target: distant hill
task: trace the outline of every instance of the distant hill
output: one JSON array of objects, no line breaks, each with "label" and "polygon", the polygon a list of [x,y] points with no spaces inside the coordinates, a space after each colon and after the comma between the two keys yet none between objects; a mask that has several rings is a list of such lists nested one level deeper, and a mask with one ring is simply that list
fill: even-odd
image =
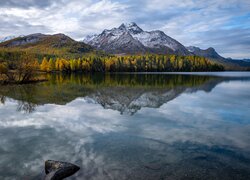
[{"label": "distant hill", "polygon": [[248,69],[250,66],[250,61],[244,60],[238,60],[230,58],[225,58],[221,56],[216,52],[214,48],[210,47],[210,48],[204,50],[194,46],[188,46],[190,47],[186,47],[189,51],[195,55],[205,57],[210,59],[215,62],[223,65],[229,70],[236,70],[234,69],[243,70]]},{"label": "distant hill", "polygon": [[0,43],[0,49],[10,50],[15,51],[22,51],[34,53],[39,54],[45,54],[62,55],[79,54],[88,53],[94,50],[91,46],[86,44],[83,42],[78,42],[63,34],[48,35],[37,33],[39,34],[32,34],[27,36],[19,37]]},{"label": "distant hill", "polygon": [[188,46],[190,47],[185,47],[189,50],[188,51],[198,56],[199,56],[215,59],[225,59],[217,53],[214,48],[211,47],[207,49],[203,50],[198,47],[192,46]]}]

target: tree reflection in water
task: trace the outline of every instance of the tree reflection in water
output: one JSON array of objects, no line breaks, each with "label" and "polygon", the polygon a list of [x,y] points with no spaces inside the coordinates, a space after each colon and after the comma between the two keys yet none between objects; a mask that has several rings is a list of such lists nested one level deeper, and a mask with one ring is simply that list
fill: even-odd
[{"label": "tree reflection in water", "polygon": [[21,112],[30,113],[34,112],[35,111],[35,107],[38,106],[34,104],[29,102],[22,101],[18,101],[18,104],[17,111]]},{"label": "tree reflection in water", "polygon": [[0,102],[1,104],[5,104],[6,98],[5,96],[1,95],[0,96]]},{"label": "tree reflection in water", "polygon": [[126,113],[132,115],[144,107],[158,108],[165,103],[174,99],[183,93],[192,93],[201,90],[209,93],[215,86],[222,82],[233,80],[240,80],[236,77],[222,77],[199,75],[165,74],[47,74],[49,81],[35,84],[13,85],[2,86],[0,89],[1,101],[3,104],[6,96],[16,100],[20,101],[17,110],[20,111],[25,111],[26,113],[30,113],[34,111],[36,106],[50,103],[63,105],[68,103],[79,97],[86,97],[91,99],[101,105],[106,109],[113,109],[119,111],[121,114]]}]

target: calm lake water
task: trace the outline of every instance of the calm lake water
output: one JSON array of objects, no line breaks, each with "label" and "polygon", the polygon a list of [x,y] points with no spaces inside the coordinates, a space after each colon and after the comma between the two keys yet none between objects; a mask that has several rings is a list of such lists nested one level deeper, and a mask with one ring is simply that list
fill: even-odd
[{"label": "calm lake water", "polygon": [[121,74],[69,75],[51,75],[48,82],[29,85],[18,85],[0,86],[0,179],[6,180],[23,179],[41,179],[44,174],[44,161],[50,159],[71,162],[78,165],[82,168],[73,176],[67,179],[88,179],[92,180],[127,179],[155,180],[166,179],[212,179],[239,179],[250,180],[250,72],[225,72],[224,73],[150,74]]}]

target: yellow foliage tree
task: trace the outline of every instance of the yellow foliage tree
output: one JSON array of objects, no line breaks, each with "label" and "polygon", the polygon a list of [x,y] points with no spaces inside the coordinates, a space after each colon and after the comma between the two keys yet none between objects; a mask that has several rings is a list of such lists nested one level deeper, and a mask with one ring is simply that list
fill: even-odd
[{"label": "yellow foliage tree", "polygon": [[41,65],[40,64],[40,68],[43,72],[44,71],[48,72],[49,70],[49,64],[46,58],[43,58]]}]

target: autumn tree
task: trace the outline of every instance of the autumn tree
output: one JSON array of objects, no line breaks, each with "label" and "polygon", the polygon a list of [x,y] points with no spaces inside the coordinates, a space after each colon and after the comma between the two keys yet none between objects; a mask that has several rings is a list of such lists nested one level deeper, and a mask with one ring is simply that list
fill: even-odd
[{"label": "autumn tree", "polygon": [[54,71],[55,69],[55,62],[51,57],[48,64],[48,71]]},{"label": "autumn tree", "polygon": [[47,71],[45,72],[49,71],[49,64],[46,58],[44,57],[40,66],[40,69],[43,71]]},{"label": "autumn tree", "polygon": [[193,56],[162,55],[147,54],[145,55],[123,56],[112,56],[108,57],[96,56],[83,57],[78,59],[72,59],[68,60],[61,58],[57,58],[56,61],[50,59],[49,62],[44,58],[41,65],[41,70],[48,71],[56,70],[66,72],[75,72],[79,71],[90,72],[123,72],[127,71],[132,72],[154,71],[158,71],[162,72],[167,71],[214,71],[223,70],[223,66],[210,62],[209,60],[203,57]]},{"label": "autumn tree", "polygon": [[39,69],[39,64],[37,59],[33,56],[29,55],[24,55],[21,60],[17,62],[17,68],[16,70],[17,76],[16,80],[21,83],[27,82],[33,79],[37,70]]}]

